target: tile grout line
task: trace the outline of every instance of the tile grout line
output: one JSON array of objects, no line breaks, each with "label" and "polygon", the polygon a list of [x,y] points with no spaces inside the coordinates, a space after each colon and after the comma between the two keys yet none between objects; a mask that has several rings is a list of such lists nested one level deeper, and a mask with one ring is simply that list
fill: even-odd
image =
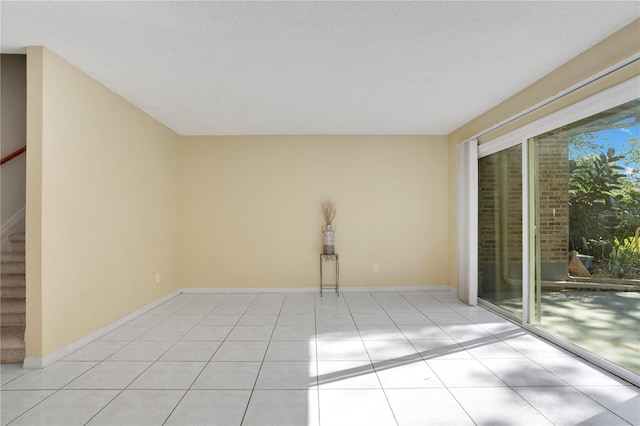
[{"label": "tile grout line", "polygon": [[[272,332],[263,356],[252,388],[244,411],[240,422],[240,426],[244,424],[246,416],[248,412],[249,407],[258,381],[260,377],[260,373],[264,364],[273,336],[279,318],[286,298],[286,293],[284,293],[283,299],[280,305],[280,308],[276,317]],[[256,297],[252,302],[252,304],[258,298]],[[246,309],[244,314],[243,312],[243,317],[246,312]]]},{"label": "tile grout line", "polygon": [[[322,416],[321,417],[320,396],[320,385],[319,381],[320,371],[319,367],[318,346],[318,335],[317,312],[317,306],[316,293],[313,293],[314,326],[314,328],[315,357],[316,375],[315,379],[316,385],[315,384],[317,398],[318,416],[318,426],[321,426]],[[338,292],[336,297],[340,297]]]},{"label": "tile grout line", "polygon": [[[526,357],[532,362],[551,374],[559,380],[567,384],[564,386],[550,386],[548,387],[566,388],[570,388],[591,400],[595,403],[603,407],[604,409],[626,422],[626,419],[623,418],[615,412],[611,410],[598,401],[592,398],[588,395],[581,391],[577,386],[570,383],[563,379],[552,371],[542,365],[534,359],[529,357],[525,354]],[[525,398],[521,396],[523,399],[533,406],[534,405],[528,402]],[[601,370],[597,373],[604,374]],[[514,389],[514,390],[520,397],[520,394]],[[514,386],[514,388],[518,387],[524,387],[522,386]],[[539,413],[546,418],[543,413]],[[578,359],[582,360],[581,358],[577,357]],[[535,406],[534,408],[539,411]],[[594,366],[588,366],[592,368]]]},{"label": "tile grout line", "polygon": [[[398,420],[384,388],[375,368],[374,362],[368,349],[366,345],[354,316],[349,305],[348,300],[345,300],[346,303],[355,325],[362,344],[369,358],[369,362],[379,384],[388,406],[393,418],[397,425],[399,424]],[[380,304],[378,300],[373,296],[371,292],[368,292],[369,295],[375,302],[385,313],[394,324],[396,323],[393,320],[384,309]]]},{"label": "tile grout line", "polygon": [[[65,390],[64,388],[73,382],[96,368],[116,352],[123,348],[121,348],[108,355],[104,360],[78,361],[65,361],[63,358],[55,363],[76,362],[95,362],[95,365],[94,365],[82,373],[67,382],[60,387],[52,389],[21,389],[24,390],[53,390],[53,392],[42,400],[25,411],[15,418],[10,421],[12,423],[25,415],[33,409],[59,392]],[[89,422],[121,393],[127,388],[121,389],[121,390],[95,414],[84,424]],[[2,385],[3,387],[15,380],[28,374],[27,372]],[[126,347],[132,341],[130,341],[122,347]],[[143,372],[147,370],[153,363],[151,363]],[[84,389],[65,389],[67,390],[82,390]],[[91,390],[103,390],[101,389],[88,389]],[[35,371],[42,371],[40,370],[32,370]],[[118,390],[116,389],[108,389],[111,390]],[[138,375],[134,380],[140,376]],[[81,350],[82,348],[77,349]]]},{"label": "tile grout line", "polygon": [[[473,354],[471,354],[473,358],[481,364],[502,382],[503,382],[505,386],[497,386],[500,387],[505,387],[511,390],[514,394],[516,396],[526,403],[530,407],[542,417],[549,421],[552,425],[555,423],[545,415],[536,407],[522,396],[515,388],[522,386],[510,386],[505,382],[479,358]],[[544,367],[528,356],[527,354],[523,353],[516,348],[512,348],[517,352],[521,354],[524,358],[529,360],[533,362],[548,372],[561,381],[567,384],[567,386],[541,386],[544,387],[550,387],[565,388],[570,387],[580,391],[570,384],[562,379],[554,373]],[[455,396],[451,391],[448,386],[445,386],[453,398],[457,401],[460,406],[474,423],[476,423],[467,411],[464,406]],[[490,334],[497,340],[503,343],[507,344],[495,334],[487,331]],[[480,326],[474,320],[470,320],[472,324]],[[465,315],[461,315],[467,319],[468,319]],[[452,336],[450,337],[457,342]],[[434,374],[438,375],[434,370]],[[602,407],[609,411],[606,407]],[[510,359],[517,359],[515,358],[507,358]],[[498,359],[496,358],[490,358],[493,359]],[[445,333],[447,332],[443,330]]]},{"label": "tile grout line", "polygon": [[[574,385],[568,382],[527,354],[510,345],[498,336],[492,333],[499,341],[508,345],[525,358],[549,373],[560,381],[566,384],[566,386],[537,386],[540,387],[546,387],[571,388],[598,404],[608,411],[612,414],[620,418],[624,421],[627,421],[618,414],[583,392]],[[521,325],[513,321],[509,318],[491,310],[483,305],[478,305],[486,311],[497,315],[530,335]],[[550,419],[549,419],[532,404],[519,394],[515,389],[515,388],[523,386],[507,386],[530,405],[542,416],[547,419],[552,423]],[[538,336],[532,335],[536,339],[549,345],[562,352],[567,352],[565,349],[549,341],[541,339]],[[566,355],[570,357],[574,357],[582,360],[583,359],[572,353],[568,352]],[[601,374],[606,374],[602,371],[597,371]],[[593,364],[588,367],[594,368]]]},{"label": "tile grout line", "polygon": [[[164,426],[174,412],[186,396],[202,373],[206,368],[208,364],[220,348],[222,344],[226,338],[226,336],[210,357],[208,362],[206,362],[203,368],[194,379],[188,389],[186,389],[181,397],[175,405],[167,415],[162,424]],[[215,308],[223,303],[229,298],[230,294],[228,294],[225,298],[213,306],[211,310],[204,318],[195,325],[191,330],[197,326],[206,316],[210,315]],[[193,301],[198,299],[198,298]]]},{"label": "tile grout line", "polygon": [[10,425],[21,417],[23,416],[45,401],[47,400],[60,391],[62,389],[47,389],[53,391],[52,393],[39,402],[30,407],[25,411],[17,416],[7,423],[5,424],[8,426]]},{"label": "tile grout line", "polygon": [[[112,402],[120,395],[134,382],[153,366],[153,365],[157,363],[160,358],[181,340],[178,339],[153,361],[150,361],[150,364],[137,375],[126,385],[121,389],[119,391],[112,399],[101,407],[85,424],[86,425],[89,423]],[[103,362],[107,362],[108,358],[118,351],[116,351],[103,360],[98,362],[98,364],[94,368],[103,363]],[[129,343],[129,344],[134,342],[140,337],[146,333],[146,331]],[[189,305],[192,301],[177,309],[179,310]],[[155,324],[157,325],[151,327],[148,331],[158,326],[160,324]],[[175,315],[175,311],[174,313],[170,314],[168,319]],[[124,362],[140,362],[138,361],[121,361]],[[121,348],[122,349],[128,345],[128,344]],[[82,375],[76,378],[76,379],[80,378]],[[111,362],[117,362],[115,361],[108,361]],[[197,300],[198,298],[193,299]],[[166,320],[162,320],[162,322]],[[186,395],[186,389],[185,392]]]},{"label": "tile grout line", "polygon": [[[407,341],[413,348],[416,352],[416,354],[425,364],[430,370],[431,368],[422,357],[419,350],[413,344],[410,339],[409,340],[398,324],[380,302],[376,297],[372,295],[373,298],[383,311],[390,319],[393,323],[396,328],[401,332]],[[381,388],[396,422],[399,426],[399,422],[396,416],[396,414],[390,401],[385,388],[378,374],[378,371],[375,367],[375,363],[372,359],[372,366],[380,384]],[[395,294],[406,301],[406,299],[398,292],[392,292]],[[428,319],[428,317],[418,310],[418,311]],[[414,305],[410,303],[410,305],[417,309]],[[445,384],[438,378],[443,385]],[[358,328],[359,334],[361,330]],[[365,344],[365,349],[368,351]],[[371,356],[369,355],[369,356],[371,360]],[[364,345],[364,338],[363,343]]]},{"label": "tile grout line", "polygon": [[[233,296],[233,293],[228,293],[224,299],[220,301],[216,301],[215,305],[205,314],[203,314],[202,318],[189,328],[189,331],[180,338],[171,341],[174,343],[170,345],[154,360],[148,361],[150,364],[131,380],[121,389],[64,389],[73,382],[95,370],[101,364],[107,362],[111,363],[126,362],[132,362],[127,360],[117,361],[108,361],[108,358],[130,344],[137,341],[143,335],[153,329],[160,326],[160,323],[150,327],[144,332],[131,341],[127,341],[123,347],[112,352],[103,360],[93,361],[97,363],[76,377],[68,381],[64,384],[53,389],[37,389],[44,391],[51,391],[51,393],[38,402],[31,406],[11,420],[8,424],[15,424],[22,418],[42,404],[49,400],[55,395],[67,390],[76,391],[102,391],[106,390],[113,391],[118,391],[110,400],[103,404],[101,408],[83,424],[88,424],[98,416],[116,399],[121,396],[127,388],[141,376],[156,364],[162,362],[166,362],[160,360],[164,355],[179,343],[183,341],[182,338],[191,330],[199,325],[207,316],[212,314],[216,307],[220,306],[228,299]],[[600,407],[600,413],[606,413],[613,414],[618,418],[622,420],[627,424],[629,422],[622,416],[627,414],[622,410],[620,414],[610,409],[602,403],[582,391],[573,381],[569,382],[557,375],[551,370],[540,363],[546,358],[540,357],[533,358],[514,346],[508,345],[515,352],[513,357],[504,358],[505,360],[516,359],[528,360],[553,376],[559,381],[559,385],[547,386],[537,386],[547,388],[570,389],[573,391],[577,391],[576,396],[586,397],[585,400],[591,401],[595,406]],[[177,391],[184,391],[181,397],[175,404],[167,416],[162,424],[166,424],[175,411],[183,401],[189,391],[193,390],[194,384],[203,373],[204,369],[211,363],[215,355],[220,349],[223,343],[226,342],[230,334],[238,325],[244,315],[250,313],[252,306],[258,306],[257,304],[260,300],[259,296],[255,296],[245,307],[243,312],[219,345],[213,352],[208,361],[204,361],[203,367],[191,382],[188,388],[184,389],[174,389]],[[486,365],[489,360],[504,359],[499,357],[488,357],[479,358],[477,354],[470,353],[472,359],[490,371],[503,385],[493,386],[496,388],[508,388],[518,399],[522,401],[536,413],[543,418],[550,421],[552,424],[554,423],[526,398],[518,392],[518,389],[529,387],[525,385],[521,386],[512,386],[508,384],[490,368]],[[249,420],[245,420],[255,390],[257,390],[257,384],[265,362],[267,362],[266,357],[277,328],[279,319],[285,314],[287,305],[287,295],[286,292],[281,300],[279,310],[276,316],[271,335],[266,346],[264,354],[248,399],[242,417],[242,423]],[[387,299],[382,296],[377,297],[371,292],[367,292],[368,299],[365,301],[369,304],[369,299],[379,306],[387,317],[391,320],[396,329],[400,331],[402,336],[411,344],[418,354],[420,359],[430,367],[426,359],[422,357],[416,346],[412,343],[396,321],[406,322],[404,318],[400,318],[394,319],[385,307],[390,309],[395,313],[394,309],[396,301],[394,297]],[[358,314],[353,312],[350,304],[345,297],[344,303],[358,333],[359,339],[364,348],[375,373],[381,390],[382,390],[395,421],[398,423],[398,420],[389,400],[386,390],[382,384],[381,379],[375,367],[375,362],[371,360],[371,354],[364,340],[361,327],[367,327],[367,318],[360,319],[365,322],[362,326],[358,326],[355,319]],[[318,328],[318,315],[320,307],[318,300],[314,294],[313,301],[314,329],[315,355],[317,400],[318,406],[318,422],[321,422],[320,407],[319,369]],[[507,345],[507,340],[504,336],[505,332],[499,333],[483,327],[478,322],[483,318],[474,318],[474,312],[468,311],[464,311],[465,315],[453,308],[453,304],[442,304],[447,306],[447,311],[453,311],[465,318],[472,325],[479,327],[489,334],[492,339]],[[444,384],[438,375],[435,370],[431,369],[434,375],[443,385],[449,395],[471,421],[475,424],[478,424],[469,414],[466,409],[451,391],[460,388],[472,388],[477,386],[456,386],[450,387]],[[185,303],[161,322],[166,321],[171,317],[180,315],[180,310],[187,308],[203,296],[199,296]],[[440,326],[432,321],[433,325],[442,331],[446,335],[465,350],[473,346],[463,346]],[[399,292],[393,292],[393,296],[397,296],[412,306],[417,309],[415,304],[407,299],[412,295],[405,296]],[[609,376],[606,372],[601,371],[597,368],[587,362],[582,362],[586,366],[594,368],[594,372]],[[26,372],[10,380],[6,383],[2,385],[3,388],[18,379],[25,376],[29,372]],[[88,361],[59,360],[60,364],[75,362],[83,363]],[[361,314],[365,314],[369,306],[366,303],[361,306],[364,310]],[[349,388],[342,388],[348,390],[368,389],[370,388],[347,387]],[[423,311],[418,309],[421,315],[430,320],[427,314]],[[412,387],[388,388],[390,389],[415,389]],[[583,360],[573,355],[568,355],[581,362]],[[629,387],[637,391],[638,387],[628,384]],[[372,328],[379,327],[384,328],[384,325],[378,326],[374,325],[368,327]],[[405,308],[402,306],[398,306],[398,312],[404,312],[400,310]],[[548,408],[546,404],[539,405],[544,409]],[[7,390],[7,392],[20,391],[20,388],[15,390]],[[516,324],[517,329],[526,331],[521,327]],[[549,344],[550,342],[540,339],[544,344]],[[356,305],[360,304],[358,298],[355,298]],[[282,389],[285,390],[297,390],[296,386],[291,389]],[[616,385],[609,385],[612,389],[616,389]],[[225,387],[225,390],[234,390],[230,387]],[[619,383],[618,386],[624,386],[626,383]],[[426,293],[422,292],[430,298],[435,299]],[[522,356],[523,358],[517,357],[516,353]],[[271,303],[265,306],[271,308]],[[161,390],[171,390],[168,387]],[[408,317],[407,320],[413,320],[413,318]],[[372,303],[371,308],[376,308]],[[329,312],[330,315],[336,313],[334,312]],[[37,390],[35,389],[22,389],[25,390]],[[469,406],[470,410],[474,406]],[[203,361],[192,361],[195,362],[203,362]],[[135,389],[138,390],[147,390],[145,389]],[[153,391],[158,389],[149,389]],[[551,344],[554,348],[556,345]],[[441,300],[434,299],[439,302]],[[290,361],[282,361],[286,363]]]},{"label": "tile grout line", "polygon": [[[104,361],[97,361],[95,365],[80,375],[76,377],[54,392],[50,397],[59,392],[60,391],[64,390],[64,387],[68,386],[70,384],[74,381],[78,379],[88,373],[88,372],[93,370],[99,366]],[[119,390],[121,391],[119,392],[102,407],[98,411],[98,412],[102,411],[102,409],[117,397],[123,390]],[[85,424],[89,422],[94,417],[98,414],[97,413],[89,419]],[[22,414],[26,414],[26,412]],[[114,354],[109,355],[110,356]],[[32,407],[33,408],[36,406]],[[15,418],[14,421],[16,420]]]},{"label": "tile grout line", "polygon": [[[473,418],[464,406],[455,396],[449,387],[445,383],[435,370],[427,363],[434,374],[443,385],[446,390],[450,396],[454,399],[460,408],[475,425],[479,425]],[[406,300],[411,304],[415,307],[412,302]],[[441,329],[437,324],[436,326],[446,333],[445,331]],[[458,343],[455,340],[453,341]],[[401,295],[401,297],[405,297]]]},{"label": "tile grout line", "polygon": [[[630,424],[631,426],[631,422],[628,421],[620,415],[607,407],[606,406],[583,392],[578,388],[577,387],[572,385],[572,387],[582,395],[583,395],[596,403],[600,405],[614,415],[615,415],[624,421]],[[619,385],[621,386],[625,386],[625,387],[629,386],[633,387],[633,385],[629,384],[631,385]]]}]

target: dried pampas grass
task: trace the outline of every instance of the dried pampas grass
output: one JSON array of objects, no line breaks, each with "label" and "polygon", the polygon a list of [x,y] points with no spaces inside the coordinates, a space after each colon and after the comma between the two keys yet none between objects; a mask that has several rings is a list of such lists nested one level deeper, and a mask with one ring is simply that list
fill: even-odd
[{"label": "dried pampas grass", "polygon": [[335,203],[330,200],[326,200],[321,203],[321,206],[322,212],[326,225],[331,225],[336,215],[336,212]]}]

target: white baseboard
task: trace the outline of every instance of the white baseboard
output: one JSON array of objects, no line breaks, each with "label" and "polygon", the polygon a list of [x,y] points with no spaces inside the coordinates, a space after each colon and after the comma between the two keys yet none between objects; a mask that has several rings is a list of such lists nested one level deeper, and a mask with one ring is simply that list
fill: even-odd
[{"label": "white baseboard", "polygon": [[287,287],[283,288],[186,288],[180,289],[181,293],[194,293],[198,294],[221,293],[310,293],[319,292],[319,287],[310,287],[290,288]]},{"label": "white baseboard", "polygon": [[[43,368],[63,358],[86,345],[165,302],[180,294],[241,293],[319,293],[319,287],[304,287],[300,288],[184,288],[171,293],[92,333],[44,357],[28,357],[24,359],[23,368],[28,369],[38,369]],[[341,287],[340,292],[368,292],[403,291],[450,291],[450,286],[401,286],[397,287],[385,286],[383,287]],[[326,290],[328,295],[334,290]]]},{"label": "white baseboard", "polygon": [[[419,285],[417,286],[393,286],[371,287],[360,286],[354,287],[340,287],[340,292],[392,292],[394,291],[399,292],[422,291],[446,291],[450,288],[447,286],[427,286]],[[331,289],[326,291],[331,293]]]},{"label": "white baseboard", "polygon": [[[319,293],[319,286],[312,287],[299,287],[267,288],[184,288],[180,291],[183,293],[248,293]],[[420,286],[383,286],[379,287],[357,286],[340,287],[340,292],[378,292],[401,291],[456,291],[448,286]],[[326,289],[325,292],[328,293],[335,292],[334,289]]]},{"label": "white baseboard", "polygon": [[23,369],[38,369],[43,368],[63,358],[91,342],[105,335],[128,322],[147,312],[165,302],[180,294],[180,289],[167,295],[155,301],[96,331],[58,350],[44,357],[26,357],[23,364]]}]

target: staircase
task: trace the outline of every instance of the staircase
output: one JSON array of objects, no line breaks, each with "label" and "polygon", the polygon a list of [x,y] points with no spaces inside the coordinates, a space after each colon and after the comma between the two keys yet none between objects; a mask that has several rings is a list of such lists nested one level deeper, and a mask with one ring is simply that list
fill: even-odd
[{"label": "staircase", "polygon": [[0,253],[1,272],[0,277],[0,313],[1,319],[0,326],[0,364],[24,362],[25,351],[24,336],[26,319],[25,300],[25,234],[11,234],[9,239],[12,243],[12,251]]}]

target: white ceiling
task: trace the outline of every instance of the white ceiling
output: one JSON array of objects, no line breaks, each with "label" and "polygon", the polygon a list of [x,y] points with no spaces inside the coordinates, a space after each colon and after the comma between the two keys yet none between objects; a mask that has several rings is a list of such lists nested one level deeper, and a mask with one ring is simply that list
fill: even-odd
[{"label": "white ceiling", "polygon": [[204,2],[105,2],[83,1],[61,2],[0,2],[2,53],[23,53],[29,44],[47,47],[182,135],[249,134],[447,134],[530,84],[640,16],[639,1],[484,2],[480,1],[366,2]]}]

